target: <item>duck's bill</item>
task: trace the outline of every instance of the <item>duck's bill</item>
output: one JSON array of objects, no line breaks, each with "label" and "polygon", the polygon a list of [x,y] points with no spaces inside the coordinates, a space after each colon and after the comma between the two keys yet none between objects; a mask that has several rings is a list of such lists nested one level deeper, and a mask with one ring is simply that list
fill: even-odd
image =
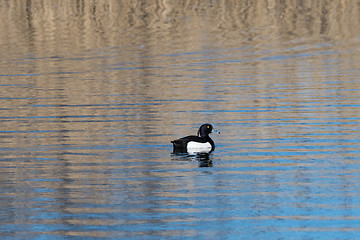
[{"label": "duck's bill", "polygon": [[220,131],[216,130],[217,129],[212,129],[211,133],[215,133],[220,134]]}]

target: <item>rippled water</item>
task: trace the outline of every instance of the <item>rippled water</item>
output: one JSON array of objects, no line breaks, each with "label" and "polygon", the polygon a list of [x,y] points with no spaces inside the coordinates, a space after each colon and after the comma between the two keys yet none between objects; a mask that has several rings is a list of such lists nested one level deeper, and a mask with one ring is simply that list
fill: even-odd
[{"label": "rippled water", "polygon": [[[316,1],[303,4],[289,1],[288,5],[261,2],[257,5],[233,2],[224,3],[210,2],[201,5],[168,3],[121,3],[117,1],[85,3],[47,1],[36,3],[19,1],[14,3],[0,2],[0,48],[1,52],[0,69],[0,238],[5,239],[312,239],[357,239],[360,233],[360,153],[359,148],[360,44],[359,5],[357,1],[320,5]],[[212,123],[222,134],[212,136],[217,148],[208,156],[173,155],[170,140],[196,133],[199,126],[206,122]]]}]

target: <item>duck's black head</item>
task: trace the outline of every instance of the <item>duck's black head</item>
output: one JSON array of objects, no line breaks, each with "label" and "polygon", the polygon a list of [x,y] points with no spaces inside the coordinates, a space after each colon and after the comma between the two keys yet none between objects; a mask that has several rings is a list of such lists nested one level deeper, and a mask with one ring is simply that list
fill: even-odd
[{"label": "duck's black head", "polygon": [[199,129],[197,135],[200,137],[206,137],[211,133],[221,133],[216,130],[215,130],[211,124],[203,124]]}]

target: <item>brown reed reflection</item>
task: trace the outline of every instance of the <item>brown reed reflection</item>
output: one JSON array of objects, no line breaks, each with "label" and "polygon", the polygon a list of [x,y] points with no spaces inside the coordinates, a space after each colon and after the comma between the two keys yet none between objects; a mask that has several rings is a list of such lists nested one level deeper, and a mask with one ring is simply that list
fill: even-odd
[{"label": "brown reed reflection", "polygon": [[213,36],[207,44],[238,47],[242,44],[260,45],[275,41],[283,41],[307,39],[312,42],[321,39],[332,42],[342,42],[357,38],[360,26],[359,5],[357,1],[294,1],[258,1],[251,3],[244,1],[169,1],[90,1],[18,1],[0,2],[0,45],[5,46],[3,54],[7,54],[13,51],[31,54],[52,56],[60,53],[64,55],[90,49],[118,46],[139,45],[150,46],[153,53],[171,49],[176,46],[187,51],[199,48],[204,42],[204,36]]}]

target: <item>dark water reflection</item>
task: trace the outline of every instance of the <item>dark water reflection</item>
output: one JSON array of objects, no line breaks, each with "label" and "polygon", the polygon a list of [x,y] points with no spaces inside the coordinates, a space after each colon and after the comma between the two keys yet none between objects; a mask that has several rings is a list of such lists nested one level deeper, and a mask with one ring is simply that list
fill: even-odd
[{"label": "dark water reflection", "polygon": [[[0,89],[0,235],[2,239],[298,239],[356,239],[359,235],[360,205],[359,185],[360,179],[359,148],[360,42],[359,1],[307,1],[272,2],[216,1],[187,2],[139,1],[133,2],[111,1],[104,2],[60,1],[0,1]],[[217,148],[209,155],[173,155],[170,140],[196,133],[200,123],[211,122],[223,134],[212,136]]]},{"label": "dark water reflection", "polygon": [[181,161],[198,162],[200,168],[201,167],[212,167],[212,159],[213,157],[211,153],[199,153],[195,154],[179,153],[173,153],[172,155],[172,159],[175,161]]}]

